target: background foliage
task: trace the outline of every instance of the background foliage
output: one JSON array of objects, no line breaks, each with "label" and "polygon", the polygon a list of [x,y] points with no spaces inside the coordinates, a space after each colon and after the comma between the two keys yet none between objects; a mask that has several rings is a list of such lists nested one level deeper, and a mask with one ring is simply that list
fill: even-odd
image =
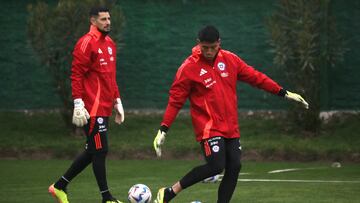
[{"label": "background foliage", "polygon": [[[171,1],[161,0],[153,1],[131,0],[118,1],[126,18],[126,23],[122,30],[122,39],[117,41],[120,46],[118,58],[118,79],[125,109],[144,109],[149,108],[164,109],[167,101],[167,92],[178,67],[188,54],[195,43],[196,34],[199,28],[206,24],[213,24],[220,29],[222,37],[222,47],[238,54],[247,62],[276,80],[286,88],[291,89],[296,88],[285,82],[281,71],[275,68],[273,61],[274,54],[269,43],[270,34],[266,26],[266,21],[275,10],[275,1],[220,0],[198,1]],[[1,110],[41,109],[58,108],[62,105],[60,99],[56,94],[46,70],[40,64],[27,40],[26,31],[28,13],[27,8],[28,4],[35,4],[38,0],[16,0],[14,1],[2,1],[0,9],[2,17],[0,21],[3,26],[0,32],[0,44],[4,47],[0,51],[0,74],[2,75],[0,97],[0,106]],[[359,1],[353,0],[346,1],[334,0],[332,10],[337,19],[338,31],[343,34],[349,49],[346,53],[342,67],[330,68],[322,81],[322,109],[327,110],[346,109],[358,110],[360,105],[360,81],[357,79],[360,73],[359,67],[360,63],[360,37],[356,34],[360,30]],[[239,88],[239,108],[244,109],[281,109],[286,108],[287,103],[278,98],[240,83]],[[87,25],[87,20],[83,21],[78,20],[77,25]],[[46,0],[51,5],[56,6],[56,0]]]},{"label": "background foliage", "polygon": [[321,108],[321,96],[322,84],[321,80],[328,74],[328,70],[336,66],[342,60],[345,53],[345,48],[344,41],[337,30],[335,20],[331,9],[332,1],[328,0],[316,0],[309,2],[305,0],[281,0],[275,13],[273,14],[268,22],[269,29],[271,33],[272,44],[275,49],[275,54],[274,63],[281,68],[285,75],[291,90],[304,95],[310,106],[309,110],[305,111],[298,105],[292,105],[289,112],[290,117],[296,125],[304,130],[316,132],[320,129],[320,120],[319,115]]}]

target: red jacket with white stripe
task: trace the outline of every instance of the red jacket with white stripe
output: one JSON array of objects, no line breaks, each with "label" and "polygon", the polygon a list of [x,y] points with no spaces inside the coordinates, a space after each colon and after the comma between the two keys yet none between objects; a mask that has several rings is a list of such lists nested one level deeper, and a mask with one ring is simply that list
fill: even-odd
[{"label": "red jacket with white stripe", "polygon": [[190,101],[190,111],[197,141],[199,141],[216,136],[221,136],[227,138],[239,138],[240,136],[238,121],[237,100],[237,94],[236,89],[237,81],[242,81],[256,87],[264,90],[273,94],[278,94],[281,88],[278,84],[264,74],[256,70],[252,67],[248,65],[235,54],[225,50],[220,49],[213,64],[211,64],[202,56],[199,45],[193,48],[193,53],[183,63],[178,70],[175,78],[169,92],[169,101],[161,124],[170,127],[188,97]]},{"label": "red jacket with white stripe", "polygon": [[79,39],[74,48],[71,75],[72,95],[73,99],[82,98],[85,104],[85,107],[88,111],[91,117],[100,116],[110,116],[111,114],[115,99],[120,97],[120,96],[116,80],[116,45],[110,37],[102,34],[95,26],[91,26],[89,32]]}]

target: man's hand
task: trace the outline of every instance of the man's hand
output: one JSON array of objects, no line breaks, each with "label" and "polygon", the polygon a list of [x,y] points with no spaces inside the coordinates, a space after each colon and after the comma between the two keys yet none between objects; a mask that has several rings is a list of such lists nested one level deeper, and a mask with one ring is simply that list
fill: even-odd
[{"label": "man's hand", "polygon": [[156,153],[157,156],[160,157],[161,157],[162,153],[161,148],[161,144],[162,146],[165,140],[166,134],[168,130],[168,127],[167,127],[163,125],[162,125],[158,131],[158,132],[153,142],[154,149]]},{"label": "man's hand", "polygon": [[125,116],[123,106],[120,98],[117,98],[115,102],[114,108],[115,110],[115,122],[120,125],[120,124],[124,122]]},{"label": "man's hand", "polygon": [[286,91],[285,98],[289,99],[290,100],[294,100],[294,101],[302,103],[307,110],[309,108],[309,104],[298,94],[290,92],[291,91]]},{"label": "man's hand", "polygon": [[84,103],[82,99],[75,99],[74,102],[74,108],[72,122],[74,124],[78,127],[81,127],[87,124],[89,122],[87,121],[90,117],[90,116],[88,112],[85,108]]}]

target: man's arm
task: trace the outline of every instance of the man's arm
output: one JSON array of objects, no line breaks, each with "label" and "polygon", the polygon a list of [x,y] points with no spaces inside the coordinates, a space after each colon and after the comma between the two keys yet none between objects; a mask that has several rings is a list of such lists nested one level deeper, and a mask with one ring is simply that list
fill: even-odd
[{"label": "man's arm", "polygon": [[238,71],[237,75],[238,79],[239,80],[243,81],[253,86],[257,87],[273,94],[276,94],[290,100],[292,100],[301,103],[307,110],[309,107],[309,105],[299,94],[295,93],[289,91],[284,89],[269,77],[262,73],[256,70],[252,67],[248,65],[243,61],[240,58],[236,57],[237,59],[236,58],[238,65]]},{"label": "man's arm", "polygon": [[120,92],[119,90],[117,81],[116,76],[117,71],[116,67],[117,59],[116,61],[117,57],[116,58],[117,51],[116,51],[117,49],[116,44],[109,38],[111,41],[113,51],[113,55],[115,59],[114,63],[115,67],[114,72],[112,78],[113,76],[113,82],[112,84],[114,92],[114,96],[113,98],[115,99],[120,98]]},{"label": "man's arm", "polygon": [[73,99],[82,98],[82,95],[84,91],[83,84],[83,79],[86,73],[91,65],[90,54],[91,56],[91,46],[90,44],[91,36],[87,36],[82,38],[76,43],[73,53],[73,58],[71,70],[71,79],[72,95]]},{"label": "man's arm", "polygon": [[191,87],[191,82],[184,71],[185,65],[183,64],[178,70],[174,81],[170,89],[169,94],[169,98],[167,107],[165,111],[161,125],[155,138],[153,144],[155,151],[158,157],[162,156],[161,155],[161,145],[165,142],[165,137],[169,129],[176,117],[178,113],[188,98]]},{"label": "man's arm", "polygon": [[280,90],[283,88],[265,74],[258,71],[251,66],[250,66],[238,57],[235,58],[235,59],[237,63],[237,79],[241,81],[245,82],[251,85],[264,90],[273,94],[278,94]]},{"label": "man's arm", "polygon": [[75,46],[73,53],[73,58],[71,72],[71,78],[72,96],[74,100],[74,105],[73,116],[72,121],[76,126],[81,127],[87,124],[87,119],[91,118],[85,107],[82,97],[84,91],[83,84],[84,75],[85,75],[91,65],[90,59],[91,49],[89,43],[92,37],[88,36],[80,39]]},{"label": "man's arm", "polygon": [[169,97],[167,106],[162,120],[161,125],[167,126],[169,128],[175,119],[178,113],[186,101],[189,95],[191,87],[191,81],[188,76],[185,70],[187,64],[183,64],[178,70],[177,72],[174,80],[169,91]]},{"label": "man's arm", "polygon": [[[121,99],[119,90],[116,78],[116,59],[115,62],[115,66],[112,78],[112,87],[114,91],[113,99],[114,99],[115,120],[115,123],[119,124],[119,125],[123,123],[125,119],[125,115],[123,105]],[[113,50],[116,50],[116,47],[114,43]],[[115,57],[116,56],[116,52],[114,52]]]}]

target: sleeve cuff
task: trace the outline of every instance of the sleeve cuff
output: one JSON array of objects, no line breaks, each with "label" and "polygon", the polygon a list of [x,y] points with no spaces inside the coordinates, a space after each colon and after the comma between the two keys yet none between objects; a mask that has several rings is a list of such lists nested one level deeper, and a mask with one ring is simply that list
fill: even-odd
[{"label": "sleeve cuff", "polygon": [[165,125],[161,125],[160,128],[160,130],[166,133],[168,132],[169,128]]},{"label": "sleeve cuff", "polygon": [[285,97],[287,91],[286,90],[282,88],[282,90],[281,88],[277,95],[283,97]]}]

